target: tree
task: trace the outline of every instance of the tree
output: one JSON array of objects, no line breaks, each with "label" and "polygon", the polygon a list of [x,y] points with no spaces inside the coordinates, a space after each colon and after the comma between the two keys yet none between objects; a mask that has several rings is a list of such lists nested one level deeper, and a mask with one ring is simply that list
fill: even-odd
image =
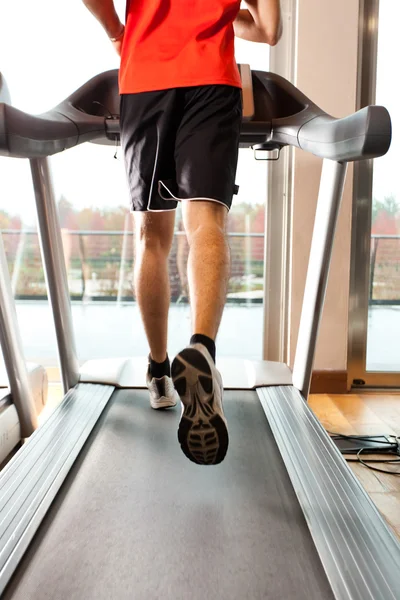
[{"label": "tree", "polygon": [[397,233],[398,229],[398,221],[400,214],[400,205],[393,194],[389,196],[385,196],[382,202],[375,198],[373,199],[372,212],[372,233],[377,234],[390,234]]},{"label": "tree", "polygon": [[129,211],[127,207],[123,206],[120,206],[114,209],[105,211],[104,214],[104,228],[109,231],[111,230],[118,231],[123,231],[125,224],[125,218]]},{"label": "tree", "polygon": [[384,198],[383,204],[385,209],[388,214],[395,216],[397,216],[400,211],[400,206],[393,194],[391,194],[391,195]]},{"label": "tree", "polygon": [[68,222],[73,214],[75,213],[72,203],[66,199],[63,194],[58,201],[58,211],[61,228],[68,228]]},{"label": "tree", "polygon": [[16,215],[15,215],[10,218],[9,225],[10,229],[20,230],[22,227],[22,221],[20,217]]},{"label": "tree", "polygon": [[0,229],[8,229],[10,224],[10,218],[9,214],[5,211],[4,210],[0,210]]},{"label": "tree", "polygon": [[393,194],[389,196],[385,196],[383,201],[378,200],[375,198],[373,199],[372,210],[372,216],[373,222],[377,216],[381,212],[385,212],[389,215],[393,216],[397,216],[400,212],[400,205]]}]

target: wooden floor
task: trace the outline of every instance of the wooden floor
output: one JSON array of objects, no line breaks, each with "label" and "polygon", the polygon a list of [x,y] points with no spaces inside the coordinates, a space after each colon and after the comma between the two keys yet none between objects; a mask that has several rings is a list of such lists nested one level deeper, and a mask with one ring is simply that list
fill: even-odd
[{"label": "wooden floor", "polygon": [[[395,395],[379,394],[347,395],[310,395],[310,406],[326,429],[330,432],[345,434],[383,434],[400,436],[400,394]],[[387,521],[392,527],[400,539],[400,476],[384,474],[370,470],[360,464],[353,462],[349,463],[353,471]],[[61,386],[57,384],[50,384],[48,405],[40,417],[40,421],[44,420],[53,409],[62,399]],[[384,468],[400,471],[400,465],[383,465]]]},{"label": "wooden floor", "polygon": [[[310,406],[321,422],[328,431],[343,434],[383,434],[400,436],[400,394],[395,395],[379,394],[351,394],[347,395],[315,395],[310,397]],[[353,462],[349,464],[355,474],[387,521],[392,527],[400,539],[400,476],[384,474],[370,470],[360,464]],[[400,465],[381,465],[385,469],[391,469],[400,472]]]}]

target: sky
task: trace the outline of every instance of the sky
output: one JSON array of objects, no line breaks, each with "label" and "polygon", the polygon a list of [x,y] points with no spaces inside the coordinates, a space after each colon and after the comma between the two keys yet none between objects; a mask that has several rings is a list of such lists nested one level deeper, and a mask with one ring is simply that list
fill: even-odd
[{"label": "sky", "polygon": [[[1,10],[0,33],[0,65],[9,87],[13,105],[22,110],[35,114],[48,110],[69,95],[78,87],[98,73],[118,66],[118,58],[102,29],[79,0],[60,2],[56,0],[41,0],[37,3],[30,0],[3,0]],[[86,144],[51,158],[53,176],[57,199],[63,194],[78,209],[89,206],[110,207],[128,204],[127,189],[121,153],[116,161],[113,148]],[[380,199],[393,193],[400,199],[400,181],[397,176],[400,151],[397,133],[400,129],[399,82],[393,71],[393,57],[400,55],[400,43],[397,30],[400,19],[400,0],[381,0],[380,29],[382,33],[379,41],[377,102],[385,105],[391,113],[394,132],[393,144],[389,154],[375,162],[374,195]],[[0,157],[0,207],[21,217],[26,226],[33,226],[35,222],[33,194],[28,161]],[[265,163],[255,161],[251,150],[241,150],[237,178],[240,189],[239,200],[256,203],[265,201],[267,180]],[[268,47],[237,40],[236,55],[238,62],[248,63],[254,68],[268,71]],[[126,0],[117,0],[116,4],[122,17]]]},{"label": "sky", "polygon": [[[99,72],[118,67],[119,60],[101,27],[79,0],[62,3],[56,0],[42,0],[35,2],[28,0],[3,0],[1,10],[0,35],[0,64],[9,88],[13,106],[35,115],[50,109]],[[85,144],[51,158],[53,178],[57,199],[62,194],[78,209],[90,206],[105,208],[128,204],[127,188],[121,153],[114,160],[115,148]],[[35,222],[34,201],[28,160],[0,158],[0,207],[21,217],[25,226],[33,226]],[[241,151],[237,180],[240,187],[240,199],[260,204],[265,200],[267,181],[265,163],[255,161],[251,150]],[[237,49],[237,62],[250,63],[253,68],[268,70],[269,51],[267,46],[262,46],[238,40]],[[116,0],[117,8],[122,19],[126,0]]]}]

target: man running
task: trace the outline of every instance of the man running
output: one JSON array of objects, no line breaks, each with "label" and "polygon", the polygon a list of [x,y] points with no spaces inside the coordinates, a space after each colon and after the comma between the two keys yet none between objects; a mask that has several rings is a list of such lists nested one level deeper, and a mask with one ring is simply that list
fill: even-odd
[{"label": "man running", "polygon": [[[156,409],[175,406],[177,390],[183,405],[178,434],[181,447],[187,458],[199,464],[218,464],[224,459],[228,446],[228,431],[222,403],[223,388],[221,376],[215,365],[215,342],[224,307],[230,268],[230,256],[226,233],[227,216],[234,193],[242,112],[241,81],[234,54],[234,35],[250,41],[275,45],[281,36],[280,0],[247,0],[245,9],[240,9],[240,0],[127,0],[125,26],[121,23],[112,0],[82,0],[102,25],[121,58],[119,80],[121,99],[120,119],[121,137],[136,233],[135,291],[150,349],[147,379],[151,406]],[[182,200],[182,216],[189,246],[188,277],[193,333],[188,346],[177,355],[171,367],[167,352],[168,313],[170,298],[168,259],[173,239],[176,205]]]}]

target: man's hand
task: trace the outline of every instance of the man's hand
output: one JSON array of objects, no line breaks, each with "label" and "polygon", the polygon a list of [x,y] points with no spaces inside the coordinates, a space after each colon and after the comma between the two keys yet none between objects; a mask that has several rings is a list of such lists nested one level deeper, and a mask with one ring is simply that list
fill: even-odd
[{"label": "man's hand", "polygon": [[235,35],[245,40],[262,43],[266,43],[272,46],[276,45],[282,34],[282,24],[281,17],[280,0],[244,0],[247,8],[240,10],[234,24]]},{"label": "man's hand", "polygon": [[120,56],[121,56],[122,45],[123,43],[125,32],[125,27],[124,27],[121,34],[114,40],[113,39],[111,40],[114,47],[119,57]]},{"label": "man's hand", "polygon": [[121,39],[115,42],[112,42],[113,45],[119,57],[120,56],[121,56],[122,45],[123,41],[123,36]]},{"label": "man's hand", "polygon": [[121,51],[124,34],[124,28],[116,12],[113,0],[83,0],[83,2],[88,9],[93,14],[103,27],[106,32],[119,56],[121,55]]}]

